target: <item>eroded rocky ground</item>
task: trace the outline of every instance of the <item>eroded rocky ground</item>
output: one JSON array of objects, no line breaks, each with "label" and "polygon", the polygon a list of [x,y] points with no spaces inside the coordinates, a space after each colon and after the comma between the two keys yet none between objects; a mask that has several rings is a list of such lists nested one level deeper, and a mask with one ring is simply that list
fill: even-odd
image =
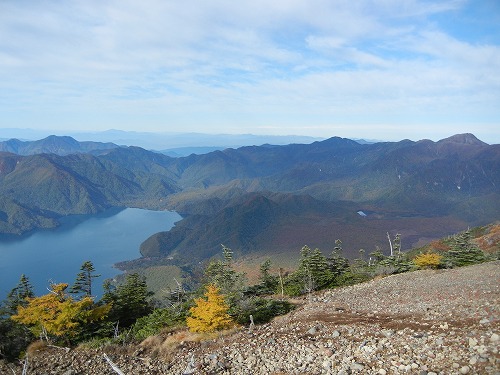
[{"label": "eroded rocky ground", "polygon": [[[104,351],[125,374],[372,374],[500,374],[500,261],[450,270],[427,270],[386,277],[355,286],[321,292],[301,301],[301,306],[287,316],[277,318],[272,323],[255,327],[251,333],[246,327],[228,335],[202,342],[184,342],[167,352],[162,351],[169,336],[151,338],[140,347],[116,347],[99,350],[73,350],[66,352],[60,349],[52,349],[33,355],[29,361],[28,374],[53,374],[70,375],[117,374],[103,358]],[[2,374],[21,374],[21,367],[10,368],[3,364],[0,368]]]}]

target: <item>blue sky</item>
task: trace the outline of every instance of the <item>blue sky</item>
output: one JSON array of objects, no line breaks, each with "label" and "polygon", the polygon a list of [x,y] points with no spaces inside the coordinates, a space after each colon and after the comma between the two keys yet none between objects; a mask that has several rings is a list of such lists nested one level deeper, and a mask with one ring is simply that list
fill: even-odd
[{"label": "blue sky", "polygon": [[0,128],[26,128],[64,131],[117,129],[152,132],[196,132],[240,134],[244,133],[285,135],[289,134],[393,140],[427,138],[436,140],[458,133],[471,132],[487,143],[500,143],[500,0],[381,0],[375,1],[355,0],[213,0],[209,1],[177,0],[77,0],[0,0]]}]

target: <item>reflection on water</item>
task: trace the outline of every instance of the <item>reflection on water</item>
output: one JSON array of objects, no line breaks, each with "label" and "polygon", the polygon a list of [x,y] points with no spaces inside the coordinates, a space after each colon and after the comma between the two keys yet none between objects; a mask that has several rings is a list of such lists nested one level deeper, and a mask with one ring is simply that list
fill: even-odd
[{"label": "reflection on water", "polygon": [[102,292],[101,285],[104,279],[114,276],[120,272],[112,267],[114,263],[139,257],[139,246],[149,236],[160,231],[168,230],[181,218],[176,212],[162,211],[153,211],[130,208],[114,209],[95,215],[80,215],[63,218],[61,226],[53,230],[36,231],[28,236],[15,240],[0,240],[0,301],[16,285],[22,273],[26,274],[34,286],[36,295],[45,294],[50,282],[65,282],[71,285],[74,281],[82,263],[87,260],[93,261],[96,272],[102,276],[94,280],[94,293],[99,296]]}]

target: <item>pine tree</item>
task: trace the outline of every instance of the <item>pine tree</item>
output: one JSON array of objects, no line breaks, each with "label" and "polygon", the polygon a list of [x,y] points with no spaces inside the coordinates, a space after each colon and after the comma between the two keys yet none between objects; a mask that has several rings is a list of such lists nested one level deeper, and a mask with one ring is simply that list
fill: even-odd
[{"label": "pine tree", "polygon": [[334,280],[334,276],[330,270],[326,258],[317,247],[313,252],[308,246],[304,246],[301,250],[301,257],[298,269],[297,271],[304,281],[304,286],[305,292],[311,292],[323,288]]},{"label": "pine tree", "polygon": [[28,277],[22,274],[19,283],[8,293],[7,297],[0,306],[0,356],[12,361],[18,358],[28,345],[36,339],[28,328],[14,321],[9,318],[16,313],[19,306],[25,307],[29,303],[27,299],[34,297],[33,287],[30,283]]},{"label": "pine tree", "polygon": [[393,244],[394,252],[394,253],[399,254],[401,254],[402,247],[401,246],[401,234],[397,233],[395,236]]},{"label": "pine tree", "polygon": [[269,270],[270,272],[271,266],[271,261],[270,259],[266,259],[260,266],[259,268],[260,272],[259,279],[261,283],[265,285],[267,282],[267,281],[271,276]]},{"label": "pine tree", "polygon": [[333,250],[333,252],[338,253],[336,254],[341,254],[343,253],[343,249],[342,242],[340,239],[336,239],[338,240],[335,240],[335,246]]},{"label": "pine tree", "polygon": [[344,273],[349,269],[349,260],[343,256],[343,251],[342,242],[339,238],[335,242],[336,245],[333,250],[331,256],[327,259],[328,267],[333,277],[338,277]]},{"label": "pine tree", "polygon": [[355,259],[354,258],[353,267],[361,271],[362,270],[368,266],[368,262],[366,262],[365,257],[365,250],[363,249],[358,249],[359,257]]},{"label": "pine tree", "polygon": [[242,297],[245,275],[237,272],[232,267],[232,257],[233,251],[222,244],[223,258],[224,259],[211,261],[206,268],[204,272],[204,286],[212,284],[219,288],[226,297],[228,303],[232,306],[236,305]]},{"label": "pine tree", "polygon": [[92,297],[92,279],[99,277],[101,275],[94,275],[95,269],[91,261],[85,261],[80,268],[81,272],[77,274],[77,277],[75,282],[71,288],[70,293],[77,295],[83,295],[83,297]]},{"label": "pine tree", "polygon": [[275,292],[278,285],[278,277],[270,275],[271,263],[271,259],[266,259],[260,266],[260,273],[259,277],[260,285],[260,291],[262,294],[271,293]]},{"label": "pine tree", "polygon": [[206,288],[205,298],[199,298],[195,300],[196,305],[190,309],[190,316],[186,318],[186,323],[191,332],[213,332],[219,330],[230,328],[234,323],[228,313],[229,307],[225,301],[224,296],[220,293],[220,289],[213,285],[208,285]]},{"label": "pine tree", "polygon": [[5,302],[6,312],[10,315],[14,314],[17,310],[18,306],[26,306],[28,303],[26,299],[34,297],[33,287],[29,281],[28,277],[24,274],[22,274],[18,283],[8,294]]},{"label": "pine tree", "polygon": [[106,292],[102,299],[106,302],[112,303],[112,309],[110,315],[110,320],[119,321],[120,327],[128,327],[132,324],[139,318],[146,315],[151,312],[152,308],[148,298],[153,294],[148,291],[145,278],[136,273],[126,275],[125,283],[119,285],[116,289],[112,290],[109,283],[106,283]]},{"label": "pine tree", "polygon": [[376,264],[380,263],[382,261],[386,258],[379,246],[376,246],[376,250],[370,253],[370,257],[373,259],[373,263]]},{"label": "pine tree", "polygon": [[484,262],[486,258],[483,252],[472,242],[472,237],[469,229],[455,236],[450,246],[450,250],[445,254],[446,263],[453,267],[457,267],[469,265]]},{"label": "pine tree", "polygon": [[317,247],[312,253],[310,259],[310,265],[312,272],[313,278],[318,289],[321,289],[327,286],[333,279],[333,275],[328,267],[328,263],[326,258]]}]

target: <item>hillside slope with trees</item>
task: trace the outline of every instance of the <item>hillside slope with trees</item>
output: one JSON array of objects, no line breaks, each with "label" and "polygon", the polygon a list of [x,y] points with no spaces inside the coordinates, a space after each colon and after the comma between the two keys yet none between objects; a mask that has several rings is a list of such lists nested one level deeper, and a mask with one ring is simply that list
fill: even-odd
[{"label": "hillside slope with trees", "polygon": [[346,249],[353,255],[358,249],[383,244],[386,233],[403,235],[405,249],[471,226],[480,225],[496,220],[500,207],[500,145],[487,145],[470,134],[461,134],[436,142],[426,140],[363,144],[337,137],[311,144],[269,145],[245,147],[175,158],[135,147],[119,147],[99,150],[99,155],[80,153],[61,156],[47,153],[28,156],[0,152],[0,230],[2,234],[19,235],[35,229],[55,227],[60,217],[71,214],[91,214],[113,207],[133,207],[177,210],[184,218],[168,233],[158,234],[144,243],[141,250],[146,256],[174,256],[192,248],[195,259],[206,259],[216,254],[218,245],[225,240],[238,255],[256,251],[279,253],[309,243],[313,246],[325,246],[341,236],[345,237]]},{"label": "hillside slope with trees", "polygon": [[[167,326],[176,319],[162,310],[155,310],[148,319],[139,320],[132,332],[150,332],[139,340],[125,345],[124,338],[96,347],[94,342],[69,350],[39,342],[28,350],[28,359],[24,358],[24,370],[31,374],[74,372],[93,375],[123,371],[128,373],[159,374],[223,373],[227,374],[370,373],[378,374],[407,373],[496,374],[500,365],[498,357],[499,336],[500,296],[497,282],[499,265],[497,261],[477,265],[445,270],[427,269],[380,278],[360,284],[311,293],[300,299],[294,299],[297,306],[294,311],[262,324],[248,324],[212,335],[205,333],[193,333],[181,328],[174,329],[157,327],[161,320]],[[5,373],[20,373],[23,368],[22,364],[0,360],[0,372]],[[217,296],[209,296],[205,303],[216,300]]]}]

